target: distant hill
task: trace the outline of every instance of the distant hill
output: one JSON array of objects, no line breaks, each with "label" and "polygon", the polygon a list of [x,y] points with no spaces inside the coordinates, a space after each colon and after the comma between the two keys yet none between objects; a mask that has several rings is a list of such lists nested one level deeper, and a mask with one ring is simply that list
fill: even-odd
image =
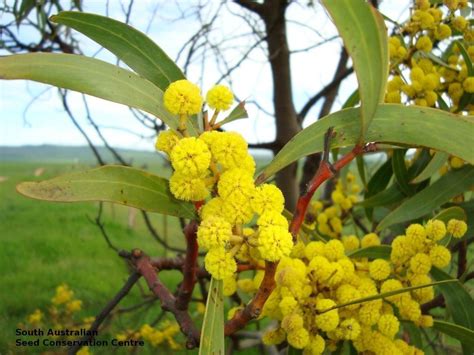
[{"label": "distant hill", "polygon": [[[97,161],[91,150],[88,146],[74,146],[42,145],[36,146],[30,145],[24,146],[0,146],[0,161],[31,161],[33,160],[45,162],[75,163],[88,164],[92,164]],[[162,160],[161,156],[156,152],[146,151],[141,151],[129,149],[117,149],[117,151],[126,161],[131,162],[133,161],[135,165],[153,161],[158,161]],[[106,162],[111,163],[116,162],[111,152],[106,147],[97,147],[100,154]]]},{"label": "distant hill", "polygon": [[[55,163],[96,164],[96,159],[91,150],[88,146],[71,146],[49,145],[27,145],[23,146],[0,146],[0,161],[35,161]],[[117,151],[127,162],[131,162],[135,166],[147,165],[159,163],[164,163],[163,157],[157,152],[128,149],[117,149]],[[258,164],[263,164],[268,162],[271,157],[270,153],[265,151],[251,151],[256,159]],[[117,163],[112,154],[106,147],[97,147],[100,154],[107,163]]]}]

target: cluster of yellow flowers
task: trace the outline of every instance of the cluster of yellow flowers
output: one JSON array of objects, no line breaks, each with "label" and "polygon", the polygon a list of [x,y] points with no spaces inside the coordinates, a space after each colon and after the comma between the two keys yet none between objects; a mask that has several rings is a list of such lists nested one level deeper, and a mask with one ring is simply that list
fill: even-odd
[{"label": "cluster of yellow flowers", "polygon": [[[293,347],[304,350],[303,354],[321,354],[326,347],[332,351],[336,349],[339,342],[350,340],[358,352],[368,351],[379,354],[422,354],[421,350],[409,345],[402,339],[397,339],[401,320],[410,321],[421,327],[430,327],[434,323],[430,315],[422,315],[420,305],[434,299],[434,291],[432,286],[360,303],[350,303],[359,299],[401,289],[407,287],[431,284],[432,280],[428,274],[432,266],[444,267],[449,263],[451,256],[450,251],[439,243],[447,235],[456,238],[462,237],[467,229],[466,222],[452,219],[446,226],[441,220],[429,220],[426,225],[412,224],[406,230],[406,235],[396,237],[393,242],[390,260],[378,259],[370,261],[366,258],[350,258],[345,255],[353,249],[348,244],[335,239],[328,242],[312,241],[303,248],[294,248],[290,257],[285,257],[280,261],[276,275],[277,287],[265,304],[263,315],[278,320],[278,328],[268,331],[262,340],[267,344],[279,344],[285,340]],[[372,232],[361,239],[360,243],[363,247],[380,245],[379,237]]]},{"label": "cluster of yellow flowers", "polygon": [[175,338],[180,334],[180,326],[174,321],[165,320],[160,323],[159,328],[152,327],[150,324],[144,323],[138,331],[129,330],[119,333],[115,337],[118,341],[137,340],[143,339],[153,347],[165,346],[167,349],[176,350],[182,349],[182,348]]},{"label": "cluster of yellow flowers", "polygon": [[[81,310],[82,306],[82,301],[74,298],[74,292],[65,284],[61,284],[55,289],[55,294],[51,300],[52,305],[49,309],[50,322],[51,322],[57,327],[65,326],[67,324],[75,323],[72,318],[74,314]],[[31,326],[36,326],[44,321],[44,313],[39,309],[37,309],[27,317],[27,321]]]},{"label": "cluster of yellow flowers", "polygon": [[[233,95],[227,87],[219,85],[211,89],[206,96],[209,107],[214,108],[215,112],[207,130],[198,137],[188,137],[185,132],[181,134],[170,131],[160,132],[155,147],[168,155],[174,171],[170,179],[170,191],[177,199],[197,202],[201,219],[197,234],[199,246],[208,251],[205,258],[205,266],[214,278],[231,280],[237,269],[236,258],[243,261],[258,260],[278,261],[281,257],[289,255],[293,244],[291,235],[288,231],[288,221],[283,217],[284,199],[282,193],[275,185],[266,184],[256,187],[254,181],[255,163],[248,151],[248,145],[240,134],[233,132],[222,132],[213,130],[213,124],[219,111],[228,109],[233,101]],[[198,106],[190,112],[188,103],[202,102],[199,91],[185,89],[196,85],[183,80],[172,84],[165,92],[164,99],[165,107],[172,112],[184,116],[197,112]],[[256,215],[256,228],[249,228]]]},{"label": "cluster of yellow flowers", "polygon": [[[445,0],[441,2],[434,2],[427,0],[415,0],[414,8],[408,21],[398,29],[399,33],[389,38],[389,45],[391,77],[387,84],[387,90],[385,98],[386,103],[404,103],[445,109],[444,104],[440,104],[439,100],[443,100],[452,112],[461,114],[467,111],[470,115],[474,114],[474,105],[471,100],[474,92],[474,76],[468,71],[468,67],[459,45],[463,46],[471,61],[474,62],[474,29],[468,20],[460,13],[468,7],[468,0]],[[455,169],[461,168],[465,163],[462,159],[452,156],[440,170],[440,174],[446,173],[450,168]]]},{"label": "cluster of yellow flowers", "polygon": [[[56,287],[54,295],[51,300],[51,304],[48,308],[47,312],[37,309],[26,317],[26,324],[20,324],[21,328],[31,327],[36,329],[40,326],[46,325],[52,329],[58,330],[65,329],[71,330],[88,329],[96,317],[86,317],[79,320],[78,317],[78,313],[82,307],[82,301],[74,297],[74,293],[67,284],[62,284]],[[76,354],[83,355],[89,355],[90,353],[88,347],[84,347]],[[56,335],[52,337],[60,337]]]},{"label": "cluster of yellow flowers", "polygon": [[[433,4],[428,0],[417,0],[409,21],[400,30],[401,35],[396,35],[389,38],[389,47],[392,77],[387,86],[386,101],[390,103],[410,102],[416,105],[434,107],[439,97],[444,95],[451,100],[451,111],[457,112],[460,101],[464,93],[474,93],[474,77],[468,75],[468,69],[459,47],[448,42],[454,36],[463,36],[463,44],[466,48],[470,58],[474,61],[474,30],[467,19],[456,13],[467,6],[467,1],[460,1],[444,0],[444,7]],[[446,51],[447,63],[443,66],[440,61],[433,62],[427,55],[432,52],[434,43],[438,49],[448,46]],[[474,107],[472,103],[464,107],[472,113]],[[410,81],[402,75],[408,70]],[[406,99],[401,98],[403,93]]]},{"label": "cluster of yellow flowers", "polygon": [[333,238],[341,238],[344,223],[346,219],[350,217],[349,213],[352,208],[354,203],[358,201],[357,193],[360,192],[360,185],[356,184],[355,177],[350,171],[346,176],[344,180],[340,179],[337,182],[331,195],[332,205],[324,207],[324,204],[318,200],[311,202],[306,218],[306,222],[309,226],[310,229],[314,229],[320,234]]}]

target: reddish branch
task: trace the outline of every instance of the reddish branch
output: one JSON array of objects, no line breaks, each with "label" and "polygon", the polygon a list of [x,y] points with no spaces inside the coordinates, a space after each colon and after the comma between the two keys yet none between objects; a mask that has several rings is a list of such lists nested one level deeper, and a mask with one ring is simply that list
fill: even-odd
[{"label": "reddish branch", "polygon": [[295,242],[305,217],[308,206],[314,194],[319,186],[326,181],[334,176],[339,171],[348,164],[356,157],[361,154],[368,152],[375,151],[376,147],[375,143],[369,143],[365,146],[361,145],[356,145],[351,152],[350,152],[333,164],[329,163],[330,140],[334,133],[332,127],[328,129],[325,135],[323,158],[314,176],[308,184],[306,192],[299,198],[290,227],[290,231]]},{"label": "reddish branch", "polygon": [[173,314],[183,334],[187,337],[186,346],[189,349],[195,348],[199,343],[199,332],[195,326],[187,310],[178,309],[176,305],[176,298],[159,279],[157,273],[159,270],[155,269],[149,257],[140,250],[136,249],[132,252],[131,259],[132,263],[135,267],[139,274],[143,276],[154,295],[159,298],[163,310],[170,312]]},{"label": "reddish branch", "polygon": [[236,313],[234,317],[225,324],[225,335],[230,335],[245,327],[247,323],[256,318],[261,314],[264,305],[270,295],[275,287],[275,282],[274,278],[278,263],[266,262],[264,277],[255,296],[247,306],[242,310]]},{"label": "reddish branch", "polygon": [[187,310],[189,302],[190,302],[196,280],[196,274],[198,269],[197,260],[198,256],[197,229],[197,221],[192,221],[184,228],[184,233],[186,238],[187,246],[186,254],[183,266],[183,280],[179,289],[176,301],[176,308],[180,310]]},{"label": "reddish branch", "polygon": [[[100,313],[95,319],[89,329],[89,334],[94,334],[98,330],[100,326],[112,311],[124,297],[128,294],[131,289],[140,278],[140,274],[134,271],[129,277],[126,283],[114,297],[113,299],[108,302],[104,308]],[[68,349],[68,354],[76,354],[80,350],[84,343],[93,339],[93,335],[86,335],[79,341],[73,346]]]},{"label": "reddish branch", "polygon": [[[333,135],[333,130],[331,127],[326,133],[325,138],[323,155],[323,159],[315,175],[310,182],[306,191],[298,200],[295,212],[290,226],[290,230],[295,240],[303,222],[309,203],[318,187],[324,182],[333,177],[335,173],[352,161],[356,156],[366,152],[373,151],[376,149],[375,144],[370,143],[364,146],[358,145],[350,152],[344,156],[333,165],[329,164],[330,140]],[[267,262],[266,264],[264,277],[255,297],[252,300],[242,311],[236,313],[234,317],[225,324],[225,335],[230,335],[243,328],[247,323],[256,318],[261,314],[263,307],[268,298],[275,287],[275,274],[278,264]]]}]

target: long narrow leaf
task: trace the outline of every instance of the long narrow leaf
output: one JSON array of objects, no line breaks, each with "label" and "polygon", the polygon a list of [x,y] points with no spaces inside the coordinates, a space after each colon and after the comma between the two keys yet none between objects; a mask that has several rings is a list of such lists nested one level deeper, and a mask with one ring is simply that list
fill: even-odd
[{"label": "long narrow leaf", "polygon": [[383,100],[388,73],[388,46],[386,30],[383,19],[379,12],[363,0],[322,0],[324,5],[330,14],[344,42],[346,48],[353,61],[359,85],[359,90],[362,108],[360,117],[361,125],[358,140],[363,141],[368,128],[378,106]]},{"label": "long narrow leaf", "polygon": [[224,329],[224,313],[223,290],[223,281],[212,278],[210,283],[208,296],[206,306],[206,311],[204,317],[201,334],[199,353],[199,355],[221,355],[225,354]]},{"label": "long narrow leaf", "polygon": [[348,257],[353,258],[368,258],[375,259],[379,258],[384,259],[388,259],[390,258],[391,250],[392,250],[390,246],[388,245],[380,245],[378,246],[372,246],[359,249],[352,251],[347,254]]},{"label": "long narrow leaf", "polygon": [[17,187],[18,192],[30,198],[56,202],[105,201],[129,206],[148,211],[186,218],[195,218],[194,208],[192,204],[175,199],[169,191],[168,180],[141,170],[122,166],[106,166],[99,168],[61,176],[40,182],[21,182]]},{"label": "long narrow leaf", "polygon": [[[436,109],[413,106],[405,106],[397,104],[382,104],[377,110],[366,136],[366,141],[399,144],[432,148],[452,154],[474,164],[474,156],[470,145],[465,143],[472,140],[472,134],[474,130],[474,117],[456,115]],[[265,169],[259,178],[259,181],[264,181],[291,163],[303,157],[323,150],[324,136],[329,127],[334,127],[335,136],[331,143],[331,148],[351,146],[357,143],[360,129],[360,123],[357,119],[360,112],[360,108],[353,108],[339,111],[317,121],[300,132],[288,142]]]},{"label": "long narrow leaf", "polygon": [[431,185],[405,201],[382,220],[377,227],[377,230],[383,230],[391,225],[411,220],[426,215],[444,203],[448,202],[452,198],[467,190],[474,185],[474,167],[468,165],[458,170],[451,171],[444,175],[438,180]]},{"label": "long narrow leaf", "polygon": [[150,81],[164,91],[171,82],[184,78],[183,74],[177,66],[159,46],[143,33],[132,27],[119,21],[106,17],[95,14],[80,12],[66,11],[51,17],[51,21],[56,23],[63,24],[76,30],[82,33],[113,53],[138,74],[144,78]]},{"label": "long narrow leaf", "polygon": [[[178,118],[164,109],[163,104],[163,91],[148,81],[129,71],[99,60],[78,55],[43,53],[31,53],[0,57],[0,79],[14,80],[19,79],[32,80],[83,93],[146,111],[156,116],[175,130],[178,126]],[[189,130],[193,129],[189,123]]]},{"label": "long narrow leaf", "polygon": [[439,331],[459,340],[461,343],[466,345],[471,348],[474,348],[474,331],[465,327],[452,323],[443,321],[435,320],[433,324],[433,329]]},{"label": "long narrow leaf", "polygon": [[[435,280],[441,281],[442,280],[454,280],[457,282],[444,284],[440,288],[445,300],[446,305],[453,320],[458,325],[474,331],[474,300],[461,283],[443,271],[435,267],[432,267],[431,274]],[[470,354],[474,353],[474,347],[464,342],[462,344],[464,354]]]},{"label": "long narrow leaf", "polygon": [[436,152],[428,164],[425,168],[416,178],[411,181],[411,183],[419,183],[423,181],[432,177],[446,162],[449,156],[450,155],[444,152]]}]

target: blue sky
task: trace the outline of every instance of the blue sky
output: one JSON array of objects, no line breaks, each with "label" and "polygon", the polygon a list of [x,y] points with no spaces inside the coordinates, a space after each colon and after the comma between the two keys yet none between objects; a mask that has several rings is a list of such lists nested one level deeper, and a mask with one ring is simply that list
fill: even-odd
[{"label": "blue sky", "polygon": [[[0,81],[0,106],[1,114],[0,145],[49,144],[72,145],[84,145],[85,141],[64,112],[55,89],[43,84],[21,81]],[[157,14],[147,34],[164,49],[174,59],[180,48],[199,27],[199,22],[192,18],[176,20],[179,15],[178,5],[183,9],[195,1],[159,2],[152,0],[135,1],[130,23],[142,31],[146,30],[155,6],[159,4]],[[340,40],[335,40],[310,51],[292,55],[292,72],[296,107],[299,108],[332,77],[340,49]],[[135,120],[126,107],[89,96],[88,101],[93,116],[97,123],[104,127],[103,132],[111,144],[118,147],[151,150],[154,144],[149,132]],[[265,58],[265,47],[252,52],[248,60],[233,74],[233,87],[238,97],[256,101],[268,111],[272,111],[272,96],[270,68]],[[313,10],[297,3],[288,8],[288,35],[291,50],[302,49],[321,41],[321,37],[328,38],[336,34],[335,28],[318,4]],[[247,105],[250,118],[227,125],[228,129],[239,131],[251,142],[271,141],[275,133],[272,117],[260,112],[254,105]],[[249,32],[249,28],[239,17],[245,10],[230,2],[221,12],[211,37],[215,40]],[[221,76],[210,59],[204,67],[197,61],[191,64],[188,79],[200,83],[204,92]],[[70,92],[70,105],[78,120],[94,142],[99,143],[99,139],[85,117],[82,95]],[[225,56],[231,64],[235,63],[249,46],[249,37],[243,37],[226,44]],[[384,0],[381,6],[382,12],[397,20],[407,9],[408,1]],[[353,76],[344,82],[336,108],[345,100],[356,87],[356,82]],[[105,2],[84,0],[84,11],[101,14],[105,13]],[[93,42],[79,34],[81,46],[86,55],[93,55],[100,47]],[[109,16],[119,20],[125,20],[118,1],[110,1]],[[96,58],[115,63],[115,57],[103,49]],[[204,18],[210,17],[217,7],[218,1],[211,1],[211,5],[204,9]],[[32,40],[32,36],[24,27],[16,34],[27,42]],[[318,111],[317,107],[311,111],[306,124],[312,123]],[[319,29],[319,35],[305,26]],[[2,16],[2,24],[11,20]],[[183,65],[183,57],[177,64]],[[129,130],[138,133],[130,135]],[[129,2],[122,0],[125,5]]]}]

